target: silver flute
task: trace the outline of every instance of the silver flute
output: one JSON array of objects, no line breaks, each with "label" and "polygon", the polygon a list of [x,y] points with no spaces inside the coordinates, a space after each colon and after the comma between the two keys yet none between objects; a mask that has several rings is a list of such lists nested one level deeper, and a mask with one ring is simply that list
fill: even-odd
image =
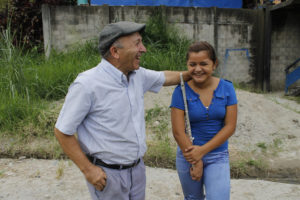
[{"label": "silver flute", "polygon": [[189,137],[192,142],[194,138],[192,137],[190,123],[188,109],[186,95],[185,87],[183,77],[181,72],[180,74],[180,81],[182,92],[184,102],[185,112],[185,122],[186,128],[185,126],[186,133]]}]

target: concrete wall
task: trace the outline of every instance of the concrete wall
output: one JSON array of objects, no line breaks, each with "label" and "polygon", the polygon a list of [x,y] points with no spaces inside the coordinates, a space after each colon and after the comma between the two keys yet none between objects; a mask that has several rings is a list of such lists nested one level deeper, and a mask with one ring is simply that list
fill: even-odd
[{"label": "concrete wall", "polygon": [[[271,56],[270,79],[270,84],[271,90],[280,90],[284,89],[285,83],[285,68],[291,64],[299,58],[300,58],[300,15],[299,11],[293,10],[285,11],[287,10],[277,10],[272,12],[272,26],[271,49]],[[300,86],[300,79],[290,87]],[[300,66],[299,62],[296,66]]]},{"label": "concrete wall", "polygon": [[109,23],[109,11],[107,6],[97,7],[78,6],[74,7],[68,6],[56,6],[54,7],[46,5],[42,5],[43,25],[44,45],[46,56],[49,56],[51,49],[62,50],[67,49],[69,46],[79,42],[80,43],[96,38],[99,33],[104,26]]},{"label": "concrete wall", "polygon": [[[222,77],[238,83],[243,83],[253,85],[257,85],[261,84],[257,77],[261,69],[258,64],[258,47],[261,42],[259,25],[261,20],[261,11],[257,10],[225,9],[214,8],[176,7],[161,7],[162,11],[168,22],[177,27],[182,34],[193,40],[205,40],[211,43],[216,49],[220,63],[217,73]],[[77,42],[83,42],[98,37],[99,33],[105,24],[123,20],[141,22],[145,23],[150,16],[157,11],[158,7],[128,6],[115,6],[111,7],[105,6],[81,6],[69,7],[59,6],[59,7],[43,5],[42,9],[43,17],[44,35],[46,55],[49,55],[51,48],[62,50]]]}]

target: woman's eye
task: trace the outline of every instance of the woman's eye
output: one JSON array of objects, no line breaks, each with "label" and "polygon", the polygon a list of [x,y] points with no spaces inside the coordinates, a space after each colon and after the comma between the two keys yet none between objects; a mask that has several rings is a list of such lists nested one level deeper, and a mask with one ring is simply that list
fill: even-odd
[{"label": "woman's eye", "polygon": [[193,66],[197,66],[195,65],[197,64],[193,63],[188,64],[193,67]]}]

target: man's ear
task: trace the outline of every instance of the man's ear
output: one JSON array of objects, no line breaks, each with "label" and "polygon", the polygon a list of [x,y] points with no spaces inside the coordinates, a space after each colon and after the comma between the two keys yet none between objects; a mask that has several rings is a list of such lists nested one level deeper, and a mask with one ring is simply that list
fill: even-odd
[{"label": "man's ear", "polygon": [[118,48],[114,46],[111,46],[109,50],[112,57],[116,59],[119,59],[119,55]]}]

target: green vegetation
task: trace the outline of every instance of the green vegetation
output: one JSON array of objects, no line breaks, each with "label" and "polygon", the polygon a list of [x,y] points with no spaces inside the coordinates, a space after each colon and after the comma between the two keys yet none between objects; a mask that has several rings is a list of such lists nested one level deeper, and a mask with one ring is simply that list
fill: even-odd
[{"label": "green vegetation", "polygon": [[250,153],[242,152],[240,152],[238,158],[233,159],[232,158],[230,162],[231,170],[231,176],[236,178],[249,177],[266,177],[268,173],[267,173],[269,168],[268,164],[263,160],[265,160],[263,156],[256,156],[255,160]]},{"label": "green vegetation", "polygon": [[143,34],[143,39],[145,44],[147,48],[147,53],[143,57],[141,64],[141,66],[152,69],[157,70],[186,70],[186,64],[185,57],[186,51],[191,41],[182,36],[178,34],[176,27],[168,25],[165,18],[162,14],[161,8],[157,8],[152,15],[152,17],[148,21],[146,27],[145,34]]},{"label": "green vegetation", "polygon": [[262,143],[258,143],[257,146],[260,147],[264,152],[267,148],[267,147],[265,143],[261,142]]},{"label": "green vegetation", "polygon": [[89,43],[82,47],[78,47],[67,53],[59,53],[53,51],[49,59],[46,59],[44,55],[39,53],[36,48],[26,51],[20,46],[14,46],[12,41],[14,40],[15,34],[11,32],[9,25],[7,28],[0,33],[0,103],[0,135],[2,139],[2,148],[1,155],[12,157],[23,155],[30,157],[51,158],[61,155],[61,151],[53,135],[53,129],[61,104],[58,100],[63,99],[71,82],[74,80],[78,73],[95,66],[99,62],[100,58],[95,44]]},{"label": "green vegetation", "polygon": [[[276,98],[274,97],[269,99],[271,100],[277,104],[282,106],[289,110],[290,110],[299,114],[300,114],[300,111],[294,108],[294,107],[287,104],[282,103]],[[300,102],[300,96],[283,96],[283,98],[294,101],[299,104]]]},{"label": "green vegetation", "polygon": [[275,156],[279,153],[278,152],[282,151],[282,147],[281,146],[283,142],[280,138],[275,138],[272,143],[267,144],[263,142],[260,142],[255,145],[258,147],[259,147],[262,153],[267,154],[267,153],[272,155]]},{"label": "green vegetation", "polygon": [[64,174],[65,166],[65,164],[63,160],[60,160],[59,165],[56,171],[56,179],[61,179]]},{"label": "green vegetation", "polygon": [[283,143],[281,139],[277,138],[276,138],[274,139],[273,140],[273,146],[276,148],[280,148],[280,145]]},{"label": "green vegetation", "polygon": [[0,12],[7,6],[8,2],[8,0],[0,0]]},{"label": "green vegetation", "polygon": [[286,99],[292,100],[298,103],[299,105],[300,103],[300,96],[285,96]]},{"label": "green vegetation", "polygon": [[22,122],[32,123],[36,125],[42,117],[44,111],[51,101],[62,99],[65,95],[70,84],[74,79],[78,73],[94,66],[98,63],[100,59],[96,52],[95,48],[92,44],[88,44],[69,53],[61,54],[53,52],[49,59],[45,59],[44,56],[39,54],[33,50],[26,52],[22,52],[21,48],[17,48],[11,45],[9,41],[11,37],[6,33],[1,33],[6,37],[1,37],[0,44],[0,54],[1,58],[0,65],[0,89],[1,95],[0,100],[0,131],[9,130],[14,132],[17,127],[16,124]]},{"label": "green vegetation", "polygon": [[147,135],[147,143],[148,149],[146,153],[144,158],[145,162],[148,166],[157,166],[167,168],[175,168],[176,144],[173,137],[170,133],[170,111],[168,107],[159,107],[157,106],[153,108],[146,111],[146,115],[145,117],[146,121]]},{"label": "green vegetation", "polygon": [[255,93],[259,93],[258,94],[264,93],[264,91],[260,89],[251,87],[251,86],[241,83],[237,83],[233,82],[234,87],[237,89],[239,89]]}]

